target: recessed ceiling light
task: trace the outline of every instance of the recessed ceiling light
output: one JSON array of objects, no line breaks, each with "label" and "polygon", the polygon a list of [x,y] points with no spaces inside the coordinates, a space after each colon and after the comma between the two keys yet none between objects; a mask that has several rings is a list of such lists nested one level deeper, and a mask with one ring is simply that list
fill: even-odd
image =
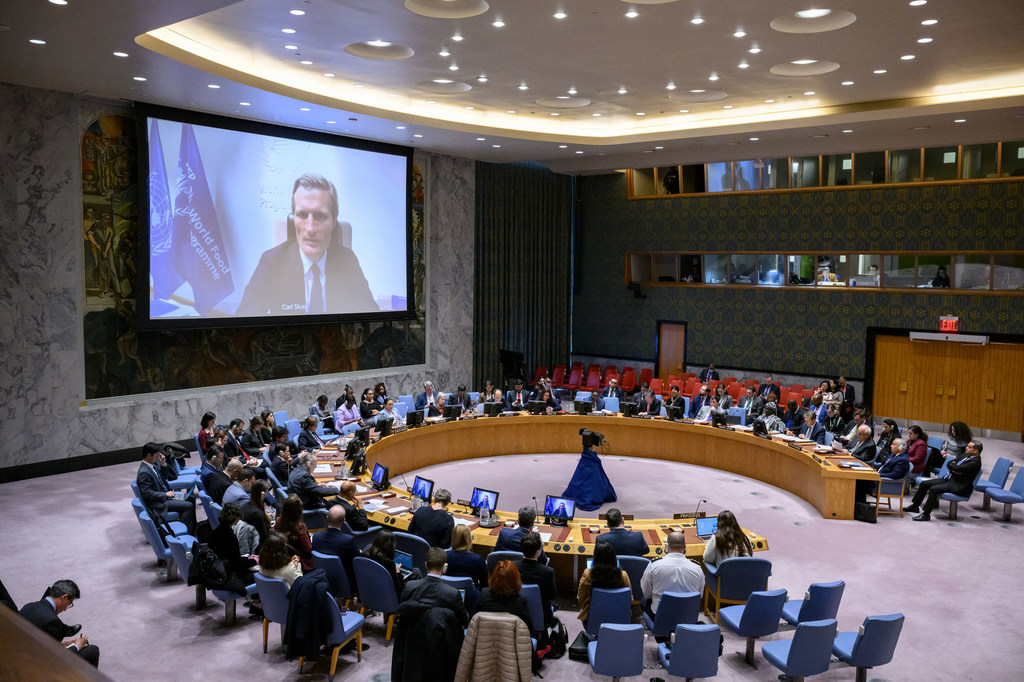
[{"label": "recessed ceiling light", "polygon": [[803,94],[806,96],[811,96],[816,94],[815,91],[805,91]]},{"label": "recessed ceiling light", "polygon": [[302,60],[301,59],[300,64],[305,65],[312,65],[313,63],[312,61],[308,60]]},{"label": "recessed ceiling light", "polygon": [[765,98],[764,103],[775,103],[776,100],[774,99],[766,99]]},{"label": "recessed ceiling light", "polygon": [[631,19],[636,18],[639,16],[639,12],[633,9],[631,9],[626,12],[624,16]]},{"label": "recessed ceiling light", "polygon": [[638,112],[634,115],[639,116],[644,116],[647,114],[644,112]]},{"label": "recessed ceiling light", "polygon": [[592,116],[595,117],[600,117],[603,115],[600,113],[593,113]]},{"label": "recessed ceiling light", "polygon": [[954,123],[962,123],[966,122],[966,119],[956,119],[955,118]]},{"label": "recessed ceiling light", "polygon": [[556,96],[556,99],[562,100],[566,100],[571,98],[567,95],[563,95],[561,96]]},{"label": "recessed ceiling light", "polygon": [[576,95],[578,91],[575,87],[570,87],[567,92],[570,95]]},{"label": "recessed ceiling light", "polygon": [[309,107],[300,107],[300,111],[307,112],[311,110]]},{"label": "recessed ceiling light", "polygon": [[930,26],[938,23],[938,20],[934,19],[928,19],[921,22],[922,25]]},{"label": "recessed ceiling light", "polygon": [[289,13],[295,16],[304,16],[306,12],[300,9],[292,9]]},{"label": "recessed ceiling light", "polygon": [[219,89],[221,86],[218,84],[208,84],[208,88],[215,89]]},{"label": "recessed ceiling light", "polygon": [[719,76],[715,74],[713,74],[709,76],[709,80],[714,81],[715,81],[719,80]]},{"label": "recessed ceiling light", "polygon": [[563,149],[567,148],[567,145],[559,145],[558,148]]},{"label": "recessed ceiling light", "polygon": [[742,38],[746,36],[747,35],[745,31],[741,29],[739,29],[733,33],[733,36],[737,38]]},{"label": "recessed ceiling light", "polygon": [[299,46],[289,44],[284,46],[284,49],[289,50],[297,50]]},{"label": "recessed ceiling light", "polygon": [[427,100],[426,102],[429,104],[435,104],[438,102],[435,100]]},{"label": "recessed ceiling light", "polygon": [[499,18],[497,19],[496,19],[492,22],[492,26],[497,28],[501,28],[505,26],[505,22]]},{"label": "recessed ceiling light", "polygon": [[655,146],[654,150],[661,150],[665,148],[662,146]]},{"label": "recessed ceiling light", "polygon": [[336,124],[336,121],[334,120],[329,120],[325,122],[331,125]]},{"label": "recessed ceiling light", "polygon": [[424,136],[421,134],[414,134],[413,136],[416,138],[421,138]]},{"label": "recessed ceiling light", "polygon": [[554,12],[553,17],[560,20],[566,18],[567,14],[563,11],[559,10],[559,11]]},{"label": "recessed ceiling light", "polygon": [[476,108],[473,106],[465,106],[464,109],[469,110],[473,110]]},{"label": "recessed ceiling light", "polygon": [[447,47],[442,47],[438,54],[442,57],[447,57],[451,54]]},{"label": "recessed ceiling light", "polygon": [[55,5],[64,6],[68,4],[66,0],[49,0],[50,3]]},{"label": "recessed ceiling light", "polygon": [[683,109],[678,111],[680,112],[678,113],[689,113],[689,110]]},{"label": "recessed ceiling light", "polygon": [[476,79],[481,83],[485,83],[488,82],[488,78],[486,75],[482,74]]},{"label": "recessed ceiling light", "polygon": [[752,137],[748,139],[751,141],[758,141],[759,139],[759,137]]},{"label": "recessed ceiling light", "polygon": [[484,141],[487,139],[483,137],[479,137],[475,139],[478,141]]},{"label": "recessed ceiling light", "polygon": [[292,34],[296,33],[296,30],[291,28],[284,28],[280,31],[286,34]]},{"label": "recessed ceiling light", "polygon": [[396,129],[401,130],[405,130],[406,128],[406,126],[403,126],[399,125],[401,126],[396,126]]},{"label": "recessed ceiling light", "polygon": [[840,84],[844,86],[849,86],[854,85],[854,81],[844,81]]},{"label": "recessed ceiling light", "polygon": [[331,78],[336,77],[336,74],[332,73],[324,73],[323,76],[326,77]]},{"label": "recessed ceiling light", "polygon": [[628,92],[628,90],[623,86],[617,90],[617,93],[621,95],[629,93]]},{"label": "recessed ceiling light", "polygon": [[702,89],[692,89],[688,91],[695,94],[702,93],[706,92],[706,90]]},{"label": "recessed ceiling light", "polygon": [[46,40],[36,39],[30,39],[29,42],[36,45],[44,45],[46,44]]},{"label": "recessed ceiling light", "polygon": [[725,105],[724,104],[723,109],[730,109],[734,108],[733,105]]},{"label": "recessed ceiling light", "polygon": [[518,112],[515,110],[506,110],[506,114],[515,114]]},{"label": "recessed ceiling light", "polygon": [[901,55],[901,60],[907,61],[915,59],[915,55],[903,55],[902,57]]},{"label": "recessed ceiling light", "polygon": [[133,80],[141,82],[145,82],[147,80],[146,77],[136,76],[132,78],[134,79]]},{"label": "recessed ceiling light", "polygon": [[584,151],[580,150],[575,151],[576,154],[584,154]]},{"label": "recessed ceiling light", "polygon": [[128,57],[128,54],[124,52],[116,51],[114,53],[113,51],[113,56],[124,58]]},{"label": "recessed ceiling light", "polygon": [[738,68],[743,69],[749,68],[749,65],[746,61],[742,61],[742,62],[738,64]]},{"label": "recessed ceiling light", "polygon": [[492,147],[495,148],[499,148],[502,146],[499,144],[493,144]]},{"label": "recessed ceiling light", "polygon": [[374,47],[388,47],[392,45],[392,43],[387,41],[379,40],[373,40],[371,41],[367,41],[367,45]]},{"label": "recessed ceiling light", "polygon": [[909,3],[910,6],[921,6],[927,4],[927,0],[911,0]]},{"label": "recessed ceiling light", "polygon": [[806,19],[820,18],[828,15],[831,13],[831,9],[807,9],[798,11],[795,13],[798,17]]},{"label": "recessed ceiling light", "polygon": [[529,86],[524,83],[523,83],[518,86],[518,90],[524,91],[529,89]]},{"label": "recessed ceiling light", "polygon": [[463,40],[463,36],[460,34],[455,34],[450,38],[454,41],[459,42]]},{"label": "recessed ceiling light", "polygon": [[888,71],[885,69],[877,69],[872,72],[875,74],[884,74]]},{"label": "recessed ceiling light", "polygon": [[924,126],[920,126],[912,127],[911,130],[928,130],[932,127],[931,126],[925,125]]},{"label": "recessed ceiling light", "polygon": [[704,19],[699,16],[695,16],[690,22],[691,24],[698,25],[704,23]]},{"label": "recessed ceiling light", "polygon": [[826,134],[817,134],[809,136],[812,138],[825,138],[829,136]]},{"label": "recessed ceiling light", "polygon": [[365,88],[365,85],[361,83],[356,83],[352,85],[354,86],[352,87],[359,88]]},{"label": "recessed ceiling light", "polygon": [[449,84],[453,82],[452,80],[448,79],[442,79],[438,78],[440,79],[433,79],[432,83],[441,84]]},{"label": "recessed ceiling light", "polygon": [[757,54],[761,52],[761,48],[757,47],[758,46],[753,46],[747,51],[752,54]]},{"label": "recessed ceiling light", "polygon": [[851,129],[845,129],[841,131],[844,133],[853,133],[853,130]]},{"label": "recessed ceiling light", "polygon": [[459,69],[458,65],[453,63],[447,68],[452,71],[458,71]]},{"label": "recessed ceiling light", "polygon": [[921,44],[925,44],[929,43],[933,41],[933,39],[929,37],[925,37],[917,40],[917,42]]},{"label": "recessed ceiling light", "polygon": [[817,60],[811,59],[801,59],[799,60],[795,60],[791,61],[792,64],[799,65],[808,65],[816,63]]},{"label": "recessed ceiling light", "polygon": [[671,82],[666,85],[666,89],[669,90],[675,90],[677,86],[673,83]]},{"label": "recessed ceiling light", "polygon": [[243,101],[238,103],[241,106],[251,106],[251,103],[249,102]]}]

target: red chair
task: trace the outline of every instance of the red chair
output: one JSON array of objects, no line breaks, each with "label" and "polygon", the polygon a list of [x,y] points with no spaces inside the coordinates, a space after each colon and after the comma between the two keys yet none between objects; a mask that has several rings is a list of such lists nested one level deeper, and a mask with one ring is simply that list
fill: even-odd
[{"label": "red chair", "polygon": [[744,394],[747,388],[742,383],[734,382],[728,385],[727,390],[728,394],[732,397],[734,401],[738,401]]},{"label": "red chair", "polygon": [[678,387],[682,396],[685,392],[683,382],[677,380],[670,383],[669,388],[669,392],[673,386]]},{"label": "red chair", "polygon": [[547,366],[538,366],[535,373],[533,384],[537,384],[539,379],[543,377],[547,376],[548,370]]},{"label": "red chair", "polygon": [[640,373],[637,382],[641,384],[645,383],[650,384],[653,377],[653,369],[643,369]]},{"label": "red chair", "polygon": [[588,377],[591,372],[597,372],[600,376],[601,370],[601,366],[597,363],[593,363],[588,366],[587,373]]},{"label": "red chair", "polygon": [[801,392],[802,396],[805,398],[812,398],[815,391],[815,389],[809,388],[802,391]]},{"label": "red chair", "polygon": [[712,380],[708,382],[708,384],[709,388],[712,394],[713,394],[717,386],[718,385],[722,383],[720,380]]},{"label": "red chair", "polygon": [[562,387],[573,391],[579,390],[582,379],[582,370],[579,368],[573,368],[570,373],[568,381]]},{"label": "red chair", "polygon": [[610,364],[605,367],[604,371],[604,375],[607,376],[610,374],[619,374],[618,369],[613,365]]},{"label": "red chair", "polygon": [[803,391],[806,387],[806,385],[800,384],[793,384],[789,387],[791,391]]},{"label": "red chair", "polygon": [[624,369],[624,370],[620,384],[620,388],[625,392],[631,392],[635,390],[636,382],[636,375],[635,370],[631,368]]},{"label": "red chair", "polygon": [[565,371],[565,365],[556,365],[554,371],[552,378],[552,388],[560,388],[564,385]]},{"label": "red chair", "polygon": [[681,375],[681,379],[685,380],[696,377],[695,373],[688,372]]},{"label": "red chair", "polygon": [[759,386],[760,385],[758,380],[754,379],[748,379],[743,382],[745,386],[755,386],[755,388]]},{"label": "red chair", "polygon": [[625,366],[622,369],[623,376],[624,375],[626,371],[633,371],[635,375],[635,367]]},{"label": "red chair", "polygon": [[663,380],[659,378],[652,378],[650,382],[650,387],[655,396],[662,396],[664,387],[663,384]]},{"label": "red chair", "polygon": [[592,391],[600,388],[600,373],[597,371],[589,371],[587,378],[585,388]]},{"label": "red chair", "polygon": [[613,379],[619,380],[619,376],[617,372],[611,373],[606,373],[604,379],[602,380],[601,387],[606,388],[609,384],[609,382]]},{"label": "red chair", "polygon": [[737,381],[737,377],[724,377],[722,381],[728,386],[729,385]]},{"label": "red chair", "polygon": [[582,374],[583,367],[583,363],[580,361],[574,361],[573,363],[572,361],[570,368],[570,373],[572,370],[579,369]]},{"label": "red chair", "polygon": [[677,375],[669,375],[665,381],[666,384],[670,386],[673,382],[680,381],[680,377]]}]

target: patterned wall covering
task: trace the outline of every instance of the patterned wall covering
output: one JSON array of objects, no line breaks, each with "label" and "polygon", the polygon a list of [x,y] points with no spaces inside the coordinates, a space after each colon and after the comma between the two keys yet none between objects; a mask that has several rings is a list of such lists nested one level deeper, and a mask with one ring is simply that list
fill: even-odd
[{"label": "patterned wall covering", "polygon": [[654,359],[657,319],[688,322],[688,362],[813,375],[847,374],[863,378],[867,326],[936,329],[939,314],[959,314],[964,333],[1024,333],[1024,306],[1020,297],[871,292],[734,289],[719,287],[645,287],[646,299],[636,299],[623,283],[626,251],[665,250],[859,251],[892,250],[1020,249],[1024,244],[1024,184],[1018,182],[928,186],[627,201],[625,174],[580,178],[581,218],[577,263],[579,283],[573,300],[574,352]]}]

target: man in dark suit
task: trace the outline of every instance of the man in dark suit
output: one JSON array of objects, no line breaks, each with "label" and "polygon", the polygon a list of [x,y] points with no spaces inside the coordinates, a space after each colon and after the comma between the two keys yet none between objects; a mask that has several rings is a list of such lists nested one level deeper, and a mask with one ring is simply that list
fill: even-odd
[{"label": "man in dark suit", "polygon": [[74,602],[81,596],[78,586],[72,580],[59,580],[46,590],[44,597],[39,601],[26,604],[20,611],[21,616],[47,633],[67,648],[73,650],[82,658],[94,666],[98,668],[99,650],[95,645],[88,644],[88,636],[81,632],[82,625],[65,625],[58,615],[74,606]]},{"label": "man in dark suit", "polygon": [[361,503],[356,496],[356,486],[354,482],[350,481],[344,481],[340,488],[340,495],[338,500],[345,510],[346,514],[346,521],[350,529],[356,532],[365,531],[369,529],[369,523],[365,512],[361,507]]},{"label": "man in dark suit", "polygon": [[618,385],[618,379],[613,377],[609,380],[608,385],[600,395],[605,398],[612,397],[619,399],[621,402],[624,398],[624,392]]},{"label": "man in dark suit", "polygon": [[817,422],[817,417],[815,412],[809,410],[804,412],[804,423],[803,427],[799,432],[799,437],[805,439],[814,441],[820,445],[825,445],[825,430],[823,426]]},{"label": "man in dark suit", "polygon": [[433,501],[430,505],[423,505],[414,513],[409,526],[408,532],[419,536],[429,543],[431,547],[450,547],[454,525],[453,517],[447,510],[451,497],[450,491],[441,488],[434,494]]},{"label": "man in dark suit", "polygon": [[268,455],[270,455],[270,469],[278,483],[282,486],[286,486],[291,472],[292,466],[291,449],[287,443],[274,443],[268,451]]},{"label": "man in dark suit", "polygon": [[427,572],[427,576],[420,580],[410,581],[403,590],[400,601],[417,601],[425,605],[450,609],[455,615],[460,627],[466,628],[469,622],[469,617],[458,589],[442,580],[444,569],[447,562],[445,551],[437,547],[431,547],[427,552],[425,561]]},{"label": "man in dark suit", "polygon": [[336,496],[339,492],[337,488],[318,485],[312,474],[316,464],[316,457],[310,453],[303,453],[288,478],[288,493],[297,495],[301,499],[303,509],[322,509],[325,505],[329,507],[337,503],[333,500],[328,501],[323,498]]},{"label": "man in dark suit", "polygon": [[301,424],[302,428],[297,438],[297,443],[299,450],[314,451],[324,447],[326,442],[315,432],[319,421],[315,416],[307,416]]},{"label": "man in dark suit", "polygon": [[143,447],[143,459],[139,466],[136,479],[143,502],[151,514],[155,523],[159,524],[165,520],[167,512],[178,512],[180,522],[185,524],[190,535],[195,535],[196,526],[195,519],[195,503],[193,497],[186,500],[177,500],[174,493],[169,487],[160,470],[165,463],[165,458],[158,444],[149,441]]},{"label": "man in dark suit", "polygon": [[606,521],[609,531],[599,535],[595,542],[607,542],[615,548],[617,555],[625,555],[642,556],[649,552],[649,547],[641,533],[626,530],[624,526],[621,512],[616,508],[610,508],[606,515]]},{"label": "man in dark suit", "polygon": [[764,383],[759,386],[757,393],[760,396],[766,399],[769,394],[774,392],[777,396],[781,396],[781,389],[778,384],[774,383],[772,375],[768,374],[765,378]]},{"label": "man in dark suit", "polygon": [[856,392],[854,387],[848,383],[845,376],[838,377],[838,384],[843,396],[843,401],[840,410],[841,416],[845,419],[851,418],[856,400]]},{"label": "man in dark suit", "polygon": [[847,453],[865,462],[870,462],[874,460],[876,456],[876,445],[871,438],[872,434],[871,428],[865,424],[863,424],[857,427],[857,439],[850,447]]},{"label": "man in dark suit", "polygon": [[715,368],[714,364],[710,363],[707,368],[701,371],[699,375],[699,379],[703,384],[713,380],[719,380],[720,378],[719,374]]},{"label": "man in dark suit", "polygon": [[911,505],[905,508],[907,512],[919,514],[912,519],[916,521],[929,521],[931,511],[938,505],[939,497],[942,493],[948,492],[961,496],[968,496],[973,492],[975,479],[982,466],[981,455],[983,443],[973,439],[966,447],[964,453],[948,463],[949,479],[934,478],[923,481],[914,496]]},{"label": "man in dark suit", "polygon": [[788,435],[794,435],[800,431],[804,424],[804,414],[808,411],[796,402],[796,400],[791,399],[787,401],[787,408],[782,418],[786,426]]},{"label": "man in dark suit", "polygon": [[[208,449],[205,457],[205,461],[200,471],[200,479],[202,482],[204,490],[208,490],[212,482],[216,479],[227,476],[223,471],[223,466],[224,450],[219,446],[215,445],[211,445]],[[229,479],[225,485],[230,485]]]},{"label": "man in dark suit", "polygon": [[655,396],[652,390],[648,388],[643,392],[642,397],[638,404],[638,411],[640,415],[644,415],[652,417],[660,415],[662,405],[660,399]]},{"label": "man in dark suit", "polygon": [[508,392],[504,397],[507,410],[516,411],[521,411],[526,409],[526,404],[528,397],[524,389],[523,380],[518,378],[515,381],[515,386],[513,390]]},{"label": "man in dark suit", "polygon": [[243,316],[260,316],[270,314],[310,314],[367,312],[378,310],[356,254],[341,243],[338,194],[333,184],[321,175],[307,173],[296,180],[293,189],[288,240],[264,252],[244,292],[236,314]]},{"label": "man in dark suit", "polygon": [[[518,512],[518,526],[514,528],[502,528],[499,533],[498,539],[495,546],[495,551],[521,551],[522,540],[532,532],[536,518],[536,508],[528,506],[522,506]],[[542,564],[547,565],[548,558],[541,548],[541,553],[538,560]]]},{"label": "man in dark suit", "polygon": [[355,592],[356,586],[352,560],[361,553],[353,536],[341,529],[346,520],[346,512],[344,506],[340,504],[336,504],[329,509],[327,521],[327,529],[313,534],[312,543],[312,549],[323,554],[340,557],[350,585]]},{"label": "man in dark suit", "polygon": [[[224,494],[233,482],[234,478],[243,467],[240,461],[234,459],[222,470],[218,470],[208,476],[201,476],[205,492],[218,504],[222,504]],[[223,461],[223,450],[218,446],[211,446],[208,452],[208,457],[212,454],[216,455],[218,464]]]},{"label": "man in dark suit", "polygon": [[515,564],[520,574],[521,582],[525,585],[530,584],[539,586],[541,596],[542,610],[545,620],[544,627],[552,626],[553,616],[550,602],[557,596],[557,591],[554,570],[550,567],[541,563],[540,558],[543,552],[541,536],[535,532],[529,532],[524,535],[519,549],[524,554],[524,558]]},{"label": "man in dark suit", "polygon": [[415,410],[421,410],[427,407],[427,406],[436,404],[437,396],[432,382],[428,380],[424,384],[424,391],[418,394],[415,399]]},{"label": "man in dark suit", "polygon": [[244,420],[237,418],[229,422],[229,430],[225,442],[224,449],[228,461],[238,458],[245,464],[248,460],[249,456],[244,450],[241,443],[241,439],[244,427]]},{"label": "man in dark suit", "polygon": [[703,385],[700,389],[698,395],[691,400],[689,414],[689,418],[695,418],[702,408],[710,403],[710,391],[707,385]]},{"label": "man in dark suit", "polygon": [[[878,470],[879,475],[883,480],[892,481],[898,481],[907,477],[911,470],[911,465],[904,440],[897,438],[892,441],[890,446],[891,456]],[[878,482],[867,480],[856,480],[855,501],[866,503],[868,493],[874,494],[877,490]]]},{"label": "man in dark suit", "polygon": [[472,410],[473,406],[472,399],[468,393],[465,384],[459,384],[456,393],[448,395],[448,403],[454,405],[462,405],[464,411]]}]

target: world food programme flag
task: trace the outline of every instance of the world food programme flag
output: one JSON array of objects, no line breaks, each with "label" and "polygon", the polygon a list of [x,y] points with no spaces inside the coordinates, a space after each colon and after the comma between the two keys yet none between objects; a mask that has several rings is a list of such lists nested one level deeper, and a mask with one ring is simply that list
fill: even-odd
[{"label": "world food programme flag", "polygon": [[166,299],[172,295],[184,281],[174,265],[173,240],[173,212],[165,168],[161,141],[157,121],[151,121],[149,152],[150,166],[149,182],[150,210],[150,266],[155,299]]},{"label": "world food programme flag", "polygon": [[174,236],[175,266],[192,287],[197,311],[203,315],[208,314],[214,306],[234,290],[230,265],[192,126],[185,123],[181,133],[174,201]]}]

